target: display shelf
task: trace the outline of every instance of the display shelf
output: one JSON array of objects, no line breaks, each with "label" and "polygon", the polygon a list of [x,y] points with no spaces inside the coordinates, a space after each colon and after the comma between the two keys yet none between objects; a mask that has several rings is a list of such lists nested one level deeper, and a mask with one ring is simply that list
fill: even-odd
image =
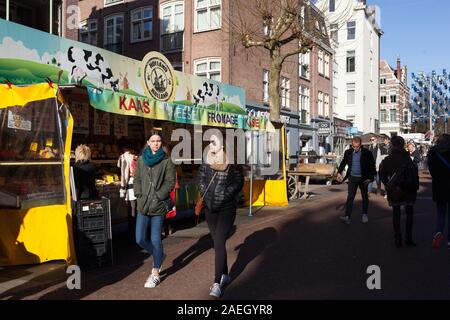
[{"label": "display shelf", "polygon": [[0,166],[20,166],[25,165],[29,166],[34,165],[61,165],[64,163],[61,161],[23,161],[19,162],[11,161],[2,161],[1,163],[0,161]]}]

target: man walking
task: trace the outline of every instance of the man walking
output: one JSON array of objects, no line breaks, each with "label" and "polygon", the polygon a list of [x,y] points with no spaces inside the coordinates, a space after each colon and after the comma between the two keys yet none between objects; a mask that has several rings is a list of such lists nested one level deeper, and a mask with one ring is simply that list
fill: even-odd
[{"label": "man walking", "polygon": [[[376,173],[375,162],[372,153],[368,150],[361,147],[361,137],[354,137],[352,140],[352,148],[348,150],[344,153],[344,157],[338,169],[337,181],[342,182],[349,178],[348,187],[348,195],[346,205],[346,215],[340,218],[345,224],[350,224],[354,200],[358,187],[360,188],[363,201],[363,210],[362,223],[368,223],[368,207],[369,203],[368,192],[368,184],[373,182]],[[348,165],[346,176],[343,179],[342,174],[344,169]]]}]

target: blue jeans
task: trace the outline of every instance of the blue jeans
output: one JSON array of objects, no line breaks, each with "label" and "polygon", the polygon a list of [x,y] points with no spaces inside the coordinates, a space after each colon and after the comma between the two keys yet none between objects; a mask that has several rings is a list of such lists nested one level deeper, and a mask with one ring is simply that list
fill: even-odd
[{"label": "blue jeans", "polygon": [[164,256],[161,236],[162,226],[165,218],[164,215],[153,216],[149,216],[138,213],[136,223],[136,243],[141,247],[147,251],[151,255],[153,255],[153,269],[161,269],[163,254]]},{"label": "blue jeans", "polygon": [[446,217],[445,218],[447,212],[448,218],[448,222],[447,220],[448,228],[448,242],[450,242],[450,202],[446,201],[448,202],[437,202],[437,222],[436,233],[440,232],[444,234],[444,230]]},{"label": "blue jeans", "polygon": [[373,188],[373,183],[377,183],[377,192],[380,193],[381,193],[381,184],[380,179],[378,171],[375,177],[375,181],[372,183],[369,183],[368,188],[368,192],[371,193]]}]

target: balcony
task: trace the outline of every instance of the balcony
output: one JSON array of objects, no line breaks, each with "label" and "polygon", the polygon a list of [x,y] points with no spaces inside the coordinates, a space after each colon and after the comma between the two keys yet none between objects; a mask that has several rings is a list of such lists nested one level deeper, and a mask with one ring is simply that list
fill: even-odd
[{"label": "balcony", "polygon": [[123,54],[123,44],[121,41],[120,43],[106,44],[104,45],[104,49],[108,50],[109,51],[114,52],[118,54]]},{"label": "balcony", "polygon": [[182,51],[183,49],[183,39],[184,31],[180,31],[178,32],[177,32],[166,34],[161,35],[161,51],[163,52],[176,51]]}]

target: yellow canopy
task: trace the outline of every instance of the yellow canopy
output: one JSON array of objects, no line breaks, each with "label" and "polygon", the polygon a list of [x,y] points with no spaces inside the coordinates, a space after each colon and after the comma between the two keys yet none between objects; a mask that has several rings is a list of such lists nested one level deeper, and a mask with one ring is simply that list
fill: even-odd
[{"label": "yellow canopy", "polygon": [[13,85],[4,84],[0,84],[0,109],[15,106],[23,106],[30,102],[35,101],[47,99],[56,97],[57,91],[57,87],[54,83],[51,87],[49,83],[43,83],[34,85],[21,87]]}]

